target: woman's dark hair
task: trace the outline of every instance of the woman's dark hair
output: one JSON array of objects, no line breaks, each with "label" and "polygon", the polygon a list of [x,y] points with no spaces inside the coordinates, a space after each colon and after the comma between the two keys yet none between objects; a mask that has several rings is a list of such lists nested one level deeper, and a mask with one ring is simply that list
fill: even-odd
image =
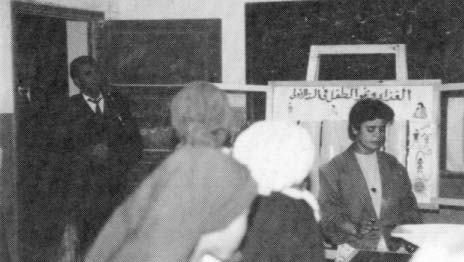
[{"label": "woman's dark hair", "polygon": [[351,140],[355,140],[356,136],[353,131],[353,127],[356,130],[360,130],[360,127],[363,122],[369,121],[377,119],[382,119],[388,122],[392,122],[394,119],[394,112],[390,106],[379,100],[367,98],[368,99],[362,99],[355,103],[350,112],[349,117],[348,133]]}]

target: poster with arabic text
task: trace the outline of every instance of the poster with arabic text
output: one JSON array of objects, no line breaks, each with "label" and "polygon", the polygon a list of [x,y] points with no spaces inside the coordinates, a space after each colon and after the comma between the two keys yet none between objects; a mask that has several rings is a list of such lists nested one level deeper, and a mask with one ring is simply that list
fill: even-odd
[{"label": "poster with arabic text", "polygon": [[412,184],[412,189],[420,204],[430,204],[437,195],[439,169],[438,164],[438,127],[439,104],[438,88],[441,84],[440,80],[379,81],[378,81],[368,80],[364,81],[304,81],[270,82],[273,89],[273,102],[272,119],[290,120],[299,123],[320,123],[320,143],[317,151],[319,164],[323,164],[336,155],[344,151],[351,143],[348,137],[348,118],[351,107],[359,100],[365,98],[379,99],[391,107],[395,113],[395,120],[387,128],[387,138],[383,150],[397,157],[398,161],[406,167]]}]

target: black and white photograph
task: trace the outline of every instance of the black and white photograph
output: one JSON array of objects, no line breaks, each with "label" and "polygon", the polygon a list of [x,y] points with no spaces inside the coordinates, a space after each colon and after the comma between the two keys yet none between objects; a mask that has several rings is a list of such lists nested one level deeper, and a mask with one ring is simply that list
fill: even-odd
[{"label": "black and white photograph", "polygon": [[464,0],[59,0],[0,0],[0,262],[442,262],[464,262]]}]

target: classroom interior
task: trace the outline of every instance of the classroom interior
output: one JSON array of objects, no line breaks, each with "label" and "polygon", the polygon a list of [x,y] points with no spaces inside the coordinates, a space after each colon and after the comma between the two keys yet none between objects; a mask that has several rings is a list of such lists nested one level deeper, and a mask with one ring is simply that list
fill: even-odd
[{"label": "classroom interior", "polygon": [[[227,91],[240,125],[245,126],[256,121],[281,117],[299,121],[299,116],[289,116],[293,108],[285,98],[291,96],[290,90],[313,89],[323,86],[354,86],[365,85],[396,88],[410,87],[418,93],[417,88],[424,86],[429,92],[431,122],[427,123],[433,138],[432,155],[428,168],[433,179],[429,193],[420,204],[425,223],[464,224],[464,3],[459,0],[358,1],[338,0],[139,0],[9,0],[0,2],[0,55],[3,64],[0,73],[0,203],[3,210],[2,222],[9,228],[7,238],[12,261],[21,261],[19,251],[22,243],[19,231],[22,216],[18,194],[21,190],[20,171],[17,165],[20,152],[17,147],[23,134],[16,127],[21,118],[22,97],[28,93],[17,84],[21,74],[28,70],[27,66],[18,62],[18,57],[36,49],[35,56],[41,66],[39,84],[46,89],[49,112],[59,112],[64,97],[79,93],[68,73],[69,62],[78,56],[91,55],[104,64],[110,85],[130,98],[144,141],[144,158],[133,172],[134,187],[170,153],[175,145],[174,132],[169,123],[169,102],[182,85],[193,80],[203,80],[215,83]],[[322,143],[322,136],[331,141],[339,136],[337,130],[346,130],[344,121],[316,117],[303,123],[312,132],[320,151],[319,161],[323,162],[333,156],[331,144]],[[414,136],[413,123],[405,119],[394,124],[402,135],[389,137],[394,142],[388,146],[407,163],[411,148],[409,138]],[[325,49],[325,47],[352,45],[390,48],[395,51],[383,53],[360,47],[344,56],[343,49]],[[316,57],[309,54],[314,45],[330,51]],[[316,75],[311,75],[311,59],[318,59]],[[304,110],[293,115],[307,115]],[[335,144],[341,148],[347,144]]]}]

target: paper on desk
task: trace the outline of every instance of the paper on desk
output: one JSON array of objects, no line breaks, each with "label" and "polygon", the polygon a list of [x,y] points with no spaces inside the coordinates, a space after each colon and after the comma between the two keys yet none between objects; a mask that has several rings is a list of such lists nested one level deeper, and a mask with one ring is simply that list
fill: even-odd
[{"label": "paper on desk", "polygon": [[345,243],[337,246],[336,256],[335,258],[335,262],[347,262],[351,260],[359,251],[347,243]]},{"label": "paper on desk", "polygon": [[391,236],[401,238],[414,244],[420,247],[425,243],[432,239],[436,239],[444,235],[451,234],[455,234],[464,235],[464,225],[458,224],[409,224],[397,226],[392,232]]},{"label": "paper on desk", "polygon": [[219,260],[219,259],[208,254],[207,254],[203,256],[201,260],[201,262],[221,262],[221,260]]}]

